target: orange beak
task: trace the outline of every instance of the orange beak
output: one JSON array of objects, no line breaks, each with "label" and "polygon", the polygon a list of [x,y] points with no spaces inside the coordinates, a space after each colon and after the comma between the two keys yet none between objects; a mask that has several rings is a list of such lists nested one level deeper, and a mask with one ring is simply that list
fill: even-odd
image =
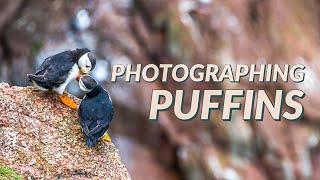
[{"label": "orange beak", "polygon": [[76,79],[78,82],[80,80],[81,74],[79,73]]}]

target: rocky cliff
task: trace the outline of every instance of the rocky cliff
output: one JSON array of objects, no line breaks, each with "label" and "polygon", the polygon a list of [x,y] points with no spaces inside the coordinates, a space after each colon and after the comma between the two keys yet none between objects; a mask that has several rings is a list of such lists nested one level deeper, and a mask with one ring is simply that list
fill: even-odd
[{"label": "rocky cliff", "polygon": [[56,94],[40,92],[31,87],[11,87],[7,84],[0,84],[0,166],[9,167],[22,177],[34,179],[108,179],[131,179],[125,167],[122,163],[117,149],[113,143],[105,142],[100,142],[97,147],[90,149],[86,147],[84,139],[77,116],[77,111],[70,109],[60,102]]}]

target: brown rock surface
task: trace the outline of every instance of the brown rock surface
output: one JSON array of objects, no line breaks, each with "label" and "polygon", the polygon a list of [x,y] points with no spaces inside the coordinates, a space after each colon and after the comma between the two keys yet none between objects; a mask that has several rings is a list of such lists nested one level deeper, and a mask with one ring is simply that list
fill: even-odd
[{"label": "brown rock surface", "polygon": [[113,143],[104,142],[100,142],[97,147],[90,149],[86,147],[83,135],[77,120],[77,111],[72,110],[60,103],[58,97],[51,93],[40,92],[31,87],[11,87],[7,84],[0,84],[0,163],[12,168],[24,177],[28,177],[38,179],[51,179],[55,178],[70,179],[130,179],[130,176],[122,163],[117,149]]}]

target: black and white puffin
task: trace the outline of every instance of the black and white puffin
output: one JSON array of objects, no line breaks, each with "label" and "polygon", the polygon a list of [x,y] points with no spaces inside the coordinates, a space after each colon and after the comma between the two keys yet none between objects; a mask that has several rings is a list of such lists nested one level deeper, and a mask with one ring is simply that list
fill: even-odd
[{"label": "black and white puffin", "polygon": [[79,83],[80,89],[87,93],[86,94],[80,104],[78,112],[81,126],[84,133],[86,137],[86,142],[87,146],[92,147],[96,145],[99,139],[102,139],[107,141],[111,141],[110,137],[107,132],[114,115],[114,110],[112,101],[107,91],[100,86],[90,75],[85,75],[80,78]]},{"label": "black and white puffin", "polygon": [[80,77],[81,74],[87,74],[94,68],[96,64],[96,60],[88,48],[82,48],[82,49],[78,49],[70,51],[65,51],[49,57],[44,60],[44,61],[38,69],[35,74],[29,74],[27,75],[30,80],[37,89],[45,91],[52,90],[58,93],[63,103],[76,110],[77,106],[66,94],[64,94],[66,86],[72,81]]}]

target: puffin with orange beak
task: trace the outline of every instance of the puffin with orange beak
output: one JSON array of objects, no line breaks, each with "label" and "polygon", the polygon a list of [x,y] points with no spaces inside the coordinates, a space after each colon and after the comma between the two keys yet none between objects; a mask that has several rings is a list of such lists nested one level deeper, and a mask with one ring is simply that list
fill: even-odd
[{"label": "puffin with orange beak", "polygon": [[77,104],[65,93],[65,89],[70,82],[76,79],[79,80],[80,76],[88,73],[95,68],[96,63],[96,59],[92,54],[89,49],[85,48],[69,51],[65,51],[49,57],[45,59],[41,66],[38,69],[35,74],[29,74],[27,75],[29,79],[37,89],[44,91],[52,90],[59,94],[62,102],[68,106],[73,109],[77,109]]}]

